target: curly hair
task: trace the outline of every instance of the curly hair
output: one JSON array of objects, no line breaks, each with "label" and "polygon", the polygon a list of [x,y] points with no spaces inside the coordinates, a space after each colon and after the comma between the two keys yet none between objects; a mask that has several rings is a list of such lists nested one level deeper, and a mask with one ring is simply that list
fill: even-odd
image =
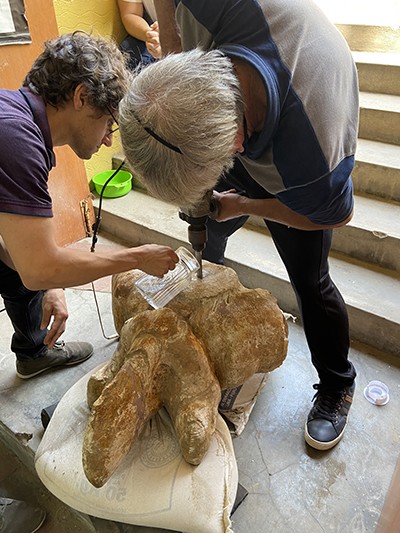
[{"label": "curly hair", "polygon": [[197,49],[177,54],[171,54],[136,73],[128,92],[121,102],[119,120],[123,149],[133,171],[140,177],[150,193],[159,198],[179,206],[195,205],[206,191],[213,188],[221,175],[232,166],[235,139],[243,116],[243,102],[241,96],[239,82],[230,59],[217,50],[206,52]]},{"label": "curly hair", "polygon": [[42,54],[37,58],[22,84],[43,97],[46,102],[55,107],[61,106],[71,98],[76,87],[80,84],[84,84],[88,92],[90,104],[101,112],[116,111],[120,101],[126,92],[132,76],[127,68],[127,60],[116,44],[99,37],[94,37],[80,31],[69,34],[64,34],[55,39],[46,42]]}]

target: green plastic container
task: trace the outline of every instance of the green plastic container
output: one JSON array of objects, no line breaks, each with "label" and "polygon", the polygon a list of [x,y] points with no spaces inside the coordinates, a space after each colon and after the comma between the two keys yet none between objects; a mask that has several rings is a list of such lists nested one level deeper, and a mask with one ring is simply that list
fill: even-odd
[{"label": "green plastic container", "polygon": [[[121,169],[107,185],[103,193],[103,197],[110,198],[114,198],[123,196],[127,194],[132,188],[132,174],[129,172]],[[92,179],[96,192],[100,195],[103,187],[106,182],[111,176],[115,171],[111,170],[109,171],[105,171],[95,175]]]}]

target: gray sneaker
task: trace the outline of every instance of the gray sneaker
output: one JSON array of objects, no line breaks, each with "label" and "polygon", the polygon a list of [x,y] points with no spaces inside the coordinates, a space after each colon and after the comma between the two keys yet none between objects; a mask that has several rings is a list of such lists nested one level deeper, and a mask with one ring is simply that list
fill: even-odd
[{"label": "gray sneaker", "polygon": [[39,530],[46,518],[46,514],[44,510],[35,507],[25,502],[6,498],[0,497],[0,533],[34,533]]},{"label": "gray sneaker", "polygon": [[17,360],[16,364],[17,372],[17,376],[23,379],[28,379],[53,368],[76,365],[88,359],[93,353],[93,347],[90,343],[84,342],[66,342],[61,341],[56,343],[53,349],[49,349],[45,355],[35,359],[23,361]]}]

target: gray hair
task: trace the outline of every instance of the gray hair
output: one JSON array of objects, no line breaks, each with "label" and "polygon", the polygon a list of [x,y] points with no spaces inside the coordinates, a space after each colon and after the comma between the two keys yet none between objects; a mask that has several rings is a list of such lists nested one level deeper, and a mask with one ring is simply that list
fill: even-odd
[{"label": "gray hair", "polygon": [[137,72],[128,92],[121,102],[119,120],[123,149],[133,172],[137,174],[149,191],[154,196],[179,206],[190,206],[196,204],[206,191],[213,188],[222,174],[232,166],[235,140],[243,111],[239,83],[230,60],[218,51],[204,52],[198,49],[192,51],[169,55]]}]

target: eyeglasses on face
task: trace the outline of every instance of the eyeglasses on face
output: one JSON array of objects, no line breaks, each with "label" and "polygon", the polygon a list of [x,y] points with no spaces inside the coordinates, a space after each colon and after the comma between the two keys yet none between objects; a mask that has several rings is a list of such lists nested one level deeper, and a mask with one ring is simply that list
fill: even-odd
[{"label": "eyeglasses on face", "polygon": [[117,120],[110,108],[107,105],[107,110],[111,117],[112,117],[113,121],[117,126],[116,128],[109,127],[107,132],[106,135],[108,137],[112,135],[119,130],[119,125]]}]

